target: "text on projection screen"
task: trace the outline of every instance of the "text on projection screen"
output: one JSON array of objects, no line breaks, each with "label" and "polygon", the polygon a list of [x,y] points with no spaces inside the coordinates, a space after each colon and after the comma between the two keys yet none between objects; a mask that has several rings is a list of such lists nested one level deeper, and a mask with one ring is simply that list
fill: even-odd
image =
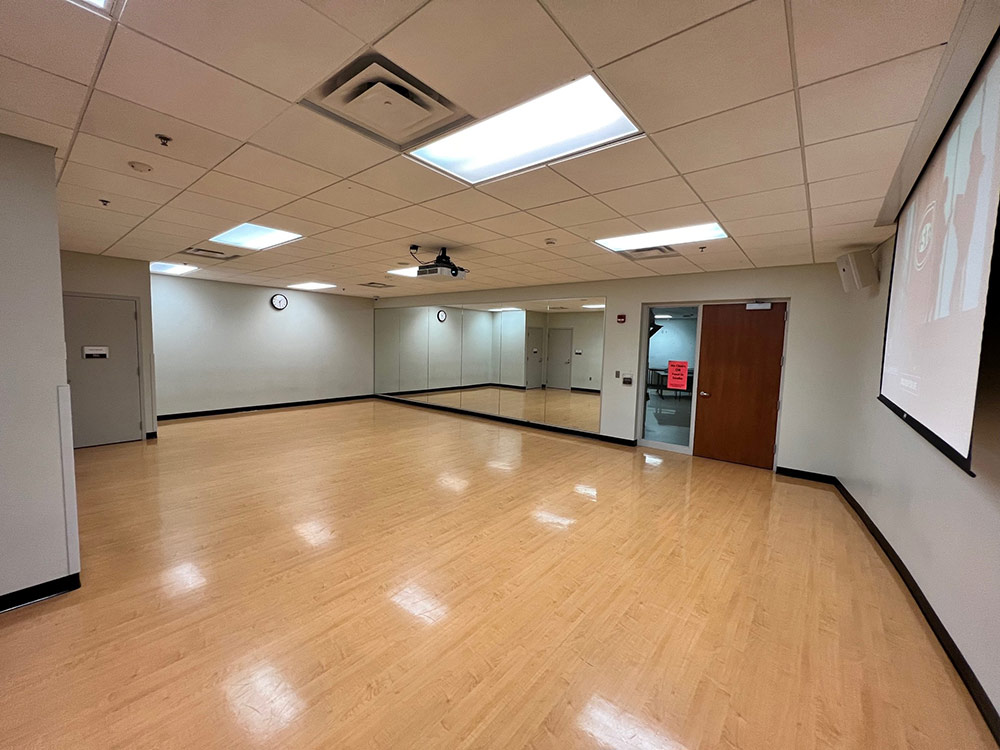
[{"label": "text on projection screen", "polygon": [[898,223],[882,374],[882,395],[962,455],[969,457],[989,276],[1000,195],[1000,45],[996,45],[981,68],[904,207]]}]

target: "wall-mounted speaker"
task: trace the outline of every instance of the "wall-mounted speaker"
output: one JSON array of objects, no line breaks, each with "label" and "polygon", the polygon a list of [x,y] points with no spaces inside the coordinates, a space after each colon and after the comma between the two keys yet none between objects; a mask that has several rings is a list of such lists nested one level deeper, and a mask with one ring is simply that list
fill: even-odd
[{"label": "wall-mounted speaker", "polygon": [[877,270],[871,252],[867,250],[863,250],[845,254],[837,258],[836,262],[845,293],[878,284],[879,279]]}]

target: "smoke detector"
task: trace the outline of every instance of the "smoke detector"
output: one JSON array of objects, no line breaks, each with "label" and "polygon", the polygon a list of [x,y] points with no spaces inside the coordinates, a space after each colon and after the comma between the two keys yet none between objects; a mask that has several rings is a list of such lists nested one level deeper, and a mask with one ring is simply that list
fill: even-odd
[{"label": "smoke detector", "polygon": [[442,130],[452,128],[470,119],[469,115],[445,98],[380,55],[371,52],[357,59],[306,95],[301,104],[312,110],[332,118],[389,145],[403,149],[422,141]]}]

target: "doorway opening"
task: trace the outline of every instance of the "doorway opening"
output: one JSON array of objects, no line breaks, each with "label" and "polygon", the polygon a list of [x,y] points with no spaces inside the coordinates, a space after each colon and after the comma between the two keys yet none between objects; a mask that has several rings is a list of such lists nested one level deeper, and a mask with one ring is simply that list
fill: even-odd
[{"label": "doorway opening", "polygon": [[690,449],[694,409],[693,389],[697,363],[699,306],[675,307],[655,307],[647,309],[647,349],[642,440],[679,449]]}]

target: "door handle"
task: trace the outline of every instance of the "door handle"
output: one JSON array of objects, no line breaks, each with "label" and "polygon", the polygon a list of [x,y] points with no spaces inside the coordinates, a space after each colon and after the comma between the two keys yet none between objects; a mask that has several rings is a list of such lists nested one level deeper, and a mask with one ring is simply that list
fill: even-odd
[{"label": "door handle", "polygon": [[700,391],[699,394],[700,397],[706,397],[704,398],[710,397],[711,394],[705,391]]}]

